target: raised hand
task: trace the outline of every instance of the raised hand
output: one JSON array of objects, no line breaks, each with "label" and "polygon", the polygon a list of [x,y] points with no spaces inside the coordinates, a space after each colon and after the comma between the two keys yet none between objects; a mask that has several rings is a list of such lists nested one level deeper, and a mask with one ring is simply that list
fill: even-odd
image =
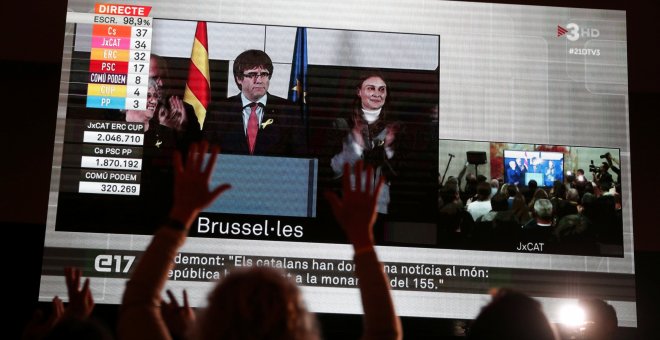
[{"label": "raised hand", "polygon": [[373,175],[374,171],[372,166],[368,166],[363,170],[363,161],[359,160],[355,165],[355,187],[351,185],[350,165],[344,163],[343,175],[342,179],[343,183],[343,194],[341,199],[333,192],[326,192],[325,196],[330,203],[333,213],[356,251],[366,248],[373,247],[373,226],[377,215],[376,210],[379,194],[384,181],[384,177],[379,177],[374,185]]},{"label": "raised hand", "polygon": [[214,189],[210,190],[209,187],[210,181],[219,151],[217,145],[211,148],[210,156],[204,167],[204,159],[209,147],[209,143],[203,140],[200,144],[194,143],[190,146],[185,166],[178,151],[174,153],[174,167],[175,173],[174,196],[174,203],[170,217],[182,223],[188,228],[190,227],[192,220],[201,210],[209,205],[226,190],[232,187],[228,184],[222,184]]},{"label": "raised hand", "polygon": [[171,96],[168,100],[169,105],[162,105],[158,115],[159,121],[160,124],[168,127],[178,131],[182,130],[183,126],[185,126],[187,117],[184,104],[181,98],[177,96]]},{"label": "raised hand", "polygon": [[57,296],[55,296],[52,301],[52,310],[50,315],[44,319],[44,315],[42,310],[38,309],[34,312],[32,317],[26,326],[22,335],[22,340],[43,339],[48,334],[61,319],[64,313],[64,306],[62,300]]},{"label": "raised hand", "polygon": [[169,98],[170,108],[172,112],[172,116],[175,117],[177,124],[176,129],[180,130],[186,123],[187,116],[185,111],[185,107],[183,103],[182,99],[177,96],[173,96]]},{"label": "raised hand", "polygon": [[183,293],[183,306],[180,306],[172,291],[168,289],[166,292],[170,301],[169,303],[164,300],[161,303],[161,314],[169,331],[173,338],[177,338],[182,339],[194,323],[196,318],[193,310],[189,304],[187,292],[184,288]]},{"label": "raised hand", "polygon": [[85,279],[84,285],[80,289],[80,283],[82,272],[79,268],[67,267],[65,270],[65,277],[69,300],[67,307],[64,313],[66,317],[71,317],[81,319],[86,319],[91,315],[95,303],[89,286],[90,282],[89,278]]},{"label": "raised hand", "polygon": [[351,186],[351,174],[349,165],[344,163],[343,174],[343,196],[341,200],[334,192],[326,192],[325,196],[329,201],[334,214],[341,225],[354,248],[356,268],[355,274],[358,279],[365,319],[363,339],[401,339],[402,334],[400,321],[396,314],[390,293],[388,279],[382,266],[378,261],[377,255],[374,251],[373,228],[377,215],[376,210],[379,196],[384,180],[383,176],[374,180],[372,167],[368,166],[363,171],[363,161],[359,160],[355,165],[355,186]]},{"label": "raised hand", "polygon": [[388,125],[386,129],[386,134],[384,142],[384,146],[387,147],[391,147],[391,146],[394,142],[396,138],[396,136],[400,129],[400,125],[397,123],[388,124]]}]

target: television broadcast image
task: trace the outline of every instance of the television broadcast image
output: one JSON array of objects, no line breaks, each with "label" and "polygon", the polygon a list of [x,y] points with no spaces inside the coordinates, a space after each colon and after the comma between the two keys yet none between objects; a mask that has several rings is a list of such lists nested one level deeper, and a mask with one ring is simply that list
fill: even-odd
[{"label": "television broadcast image", "polygon": [[[437,244],[446,247],[471,249],[623,257],[623,219],[621,187],[620,153],[618,149],[549,145],[515,144],[511,143],[440,140],[439,150],[452,150],[439,158],[446,164],[440,178],[440,212],[438,221]],[[594,165],[594,158],[601,163]]]},{"label": "television broadcast image", "polygon": [[[301,290],[305,311],[317,314],[326,338],[335,338],[334,328],[351,323],[349,339],[361,331],[360,318],[376,311],[403,320],[403,336],[415,338],[427,330],[435,336],[468,336],[479,329],[477,316],[509,289],[530,297],[563,338],[589,339],[594,328],[592,320],[566,321],[567,311],[588,299],[603,300],[616,315],[616,328],[635,329],[639,321],[633,218],[632,169],[629,88],[629,20],[625,10],[446,1],[416,1],[406,5],[393,0],[372,4],[341,0],[328,4],[302,1],[238,3],[221,0],[96,2],[87,0],[69,0],[61,33],[63,40],[57,104],[53,109],[52,155],[38,300],[43,305],[72,291],[64,268],[79,268],[97,307],[117,309],[149,290],[139,284],[162,266],[159,288],[165,302],[185,290],[186,305],[201,310],[213,304],[210,291],[248,269],[275,269]],[[372,210],[366,248],[347,226],[367,203]],[[208,188],[195,192],[201,182],[184,177],[197,168],[208,180]],[[381,273],[382,287],[365,276],[365,268]],[[391,300],[371,297],[385,287]],[[180,219],[182,206],[194,212]],[[369,199],[356,204],[356,194]]]}]

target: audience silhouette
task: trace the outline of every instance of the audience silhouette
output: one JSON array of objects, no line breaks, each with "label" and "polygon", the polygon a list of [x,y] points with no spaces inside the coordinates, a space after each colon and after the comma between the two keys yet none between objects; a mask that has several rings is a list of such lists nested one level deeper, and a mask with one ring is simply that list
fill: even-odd
[{"label": "audience silhouette", "polygon": [[483,308],[469,329],[468,339],[485,339],[530,340],[555,340],[559,339],[555,330],[546,317],[539,302],[523,293],[510,289],[502,288],[491,291],[492,301]]},{"label": "audience silhouette", "polygon": [[[167,280],[167,271],[171,269],[178,250],[185,242],[187,234],[193,220],[201,210],[231,187],[228,183],[209,190],[210,179],[219,151],[218,147],[212,147],[208,161],[204,166],[204,159],[209,147],[207,142],[191,145],[185,165],[179,152],[174,155],[175,182],[174,187],[174,202],[169,220],[157,231],[134,271],[127,285],[120,310],[118,334],[121,339],[169,339],[178,334],[170,334],[174,324],[166,322],[166,311],[177,304],[170,293],[171,303],[161,311],[161,293]],[[319,332],[314,316],[307,311],[297,286],[278,270],[262,267],[232,272],[220,282],[209,296],[209,302],[198,322],[184,325],[186,334],[197,339],[319,339]],[[360,289],[365,316],[363,339],[398,339],[402,336],[400,321],[395,313],[386,276],[374,250],[373,226],[376,216],[377,199],[383,182],[362,181],[358,176],[355,189],[351,187],[350,176],[344,176],[342,199],[331,193],[326,194],[335,215],[355,250],[356,275],[360,283]],[[364,171],[369,175],[365,178],[373,178],[373,168],[368,165]],[[363,162],[357,162],[355,170],[360,174],[363,170]],[[350,168],[347,164],[343,170],[347,174]],[[188,304],[184,295],[184,307]]]}]

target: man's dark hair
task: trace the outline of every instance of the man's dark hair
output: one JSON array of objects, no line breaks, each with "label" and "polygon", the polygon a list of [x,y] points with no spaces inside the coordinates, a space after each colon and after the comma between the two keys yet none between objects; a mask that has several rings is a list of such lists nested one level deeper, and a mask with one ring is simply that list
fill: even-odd
[{"label": "man's dark hair", "polygon": [[553,197],[564,199],[566,198],[566,188],[565,184],[558,180],[553,181]]},{"label": "man's dark hair", "polygon": [[518,192],[518,188],[514,185],[510,185],[507,187],[507,191],[506,193],[507,197],[515,197],[515,196]]},{"label": "man's dark hair", "polygon": [[440,189],[439,194],[444,204],[445,205],[450,203],[454,201],[458,192],[458,187],[454,184],[447,183]]},{"label": "man's dark hair", "polygon": [[266,69],[270,73],[269,80],[272,76],[273,72],[273,66],[272,61],[268,55],[264,51],[258,50],[253,49],[251,50],[247,50],[238,55],[234,61],[233,70],[234,78],[238,87],[238,88],[242,90],[242,85],[238,81],[238,79],[243,79],[243,71],[251,69],[257,67],[261,67]]},{"label": "man's dark hair", "polygon": [[594,194],[594,190],[592,182],[588,181],[585,184],[584,192]]},{"label": "man's dark hair", "polygon": [[537,181],[532,179],[528,182],[528,186],[529,190],[533,192],[537,189],[538,185]]},{"label": "man's dark hair", "polygon": [[490,186],[490,184],[486,182],[480,182],[477,186],[477,190],[478,200],[480,201],[484,201],[488,199],[491,193]]},{"label": "man's dark hair", "polygon": [[571,173],[571,174],[566,176],[566,182],[571,183],[573,183],[575,180],[575,175]]},{"label": "man's dark hair", "polygon": [[505,211],[509,209],[508,202],[508,196],[502,193],[498,193],[493,196],[490,201],[491,203],[491,209],[494,211]]}]

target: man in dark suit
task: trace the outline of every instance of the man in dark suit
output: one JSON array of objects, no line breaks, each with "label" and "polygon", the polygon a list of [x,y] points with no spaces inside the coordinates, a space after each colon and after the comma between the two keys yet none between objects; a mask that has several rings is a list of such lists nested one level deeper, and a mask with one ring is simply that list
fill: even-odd
[{"label": "man in dark suit", "polygon": [[305,133],[300,110],[296,109],[294,105],[286,100],[268,93],[269,83],[273,73],[273,65],[271,60],[265,52],[258,50],[248,50],[238,55],[234,62],[233,69],[234,79],[241,93],[213,105],[209,109],[203,125],[203,137],[211,143],[220,145],[223,154],[234,154],[276,156],[303,156],[306,150]]}]

